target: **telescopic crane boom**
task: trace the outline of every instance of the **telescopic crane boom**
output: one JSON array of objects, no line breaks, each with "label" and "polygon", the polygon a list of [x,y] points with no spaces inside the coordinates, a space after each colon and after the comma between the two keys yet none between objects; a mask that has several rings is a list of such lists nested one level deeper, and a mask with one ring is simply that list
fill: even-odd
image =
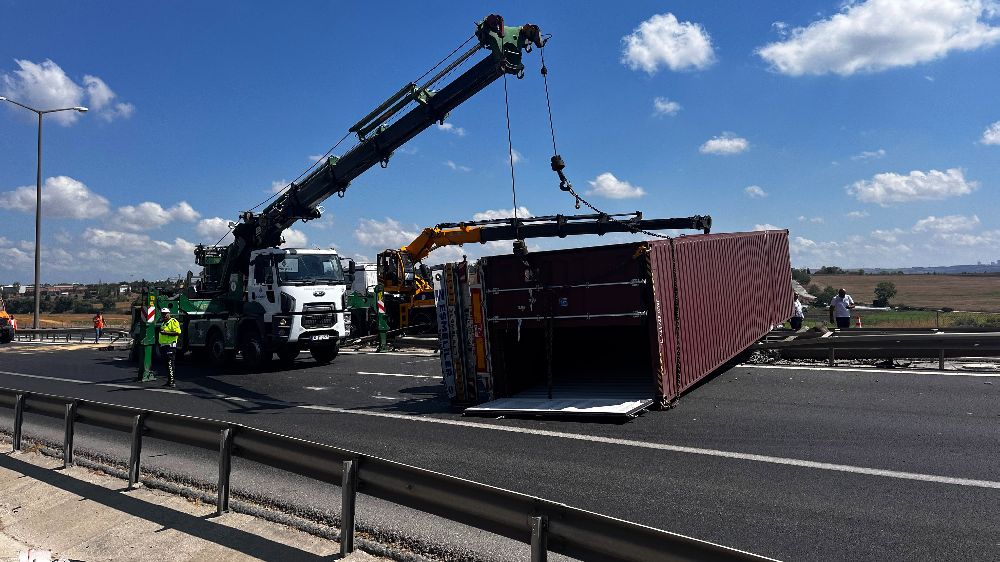
[{"label": "telescopic crane boom", "polygon": [[[351,181],[378,163],[385,167],[394,151],[436,122],[443,122],[449,112],[505,74],[523,77],[522,51],[530,52],[533,47],[542,48],[545,42],[537,25],[505,26],[502,16],[492,14],[476,24],[475,45],[422,85],[408,84],[349,129],[359,138],[358,144],[341,157],[330,156],[299,183],[293,183],[274,201],[259,213],[245,211],[233,229],[234,241],[226,248],[198,245],[195,250],[197,264],[205,268],[201,291],[209,293],[229,291],[234,297],[241,282],[234,283],[232,277],[248,270],[250,254],[253,250],[281,245],[281,233],[297,221],[320,218],[319,205],[334,193],[343,196]],[[456,78],[437,90],[431,88],[480,49],[489,51],[488,55]],[[389,122],[412,102],[416,105],[393,121]]]}]

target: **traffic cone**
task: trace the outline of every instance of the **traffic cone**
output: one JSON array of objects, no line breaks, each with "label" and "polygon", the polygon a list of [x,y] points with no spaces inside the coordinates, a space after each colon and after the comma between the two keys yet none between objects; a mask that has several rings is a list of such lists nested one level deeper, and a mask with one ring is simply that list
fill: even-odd
[{"label": "traffic cone", "polygon": [[857,314],[856,319],[856,323],[855,327],[858,328],[863,328],[861,316]]}]

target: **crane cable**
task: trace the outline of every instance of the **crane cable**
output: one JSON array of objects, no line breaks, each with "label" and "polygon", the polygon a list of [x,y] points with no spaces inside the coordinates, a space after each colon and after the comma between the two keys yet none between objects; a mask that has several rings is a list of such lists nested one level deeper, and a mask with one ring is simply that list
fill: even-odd
[{"label": "crane cable", "polygon": [[[560,183],[560,188],[567,192],[575,198],[575,208],[579,209],[581,203],[598,214],[606,216],[612,221],[620,224],[633,233],[644,234],[652,237],[669,239],[669,236],[640,229],[633,226],[627,221],[622,221],[599,209],[575,191],[571,183],[567,180]],[[553,149],[553,170],[559,172],[562,168],[556,169],[556,161],[562,166],[562,160],[558,153],[556,142],[548,83],[547,77],[548,71],[544,56],[544,46],[539,49],[542,66],[540,71],[543,78],[551,137]]]},{"label": "crane cable", "polygon": [[512,145],[512,139],[510,118],[509,111],[509,99],[507,81],[507,75],[505,72],[504,77],[505,107],[508,145],[508,158],[511,175],[511,184],[513,204],[513,215],[515,231],[515,238],[520,241],[520,224],[518,220],[518,210],[516,196],[516,185],[514,165],[514,157]]}]

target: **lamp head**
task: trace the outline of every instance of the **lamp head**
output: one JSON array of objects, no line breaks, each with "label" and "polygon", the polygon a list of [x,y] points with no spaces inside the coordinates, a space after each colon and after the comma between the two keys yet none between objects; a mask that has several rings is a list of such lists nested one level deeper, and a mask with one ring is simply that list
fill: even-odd
[{"label": "lamp head", "polygon": [[71,108],[79,112],[84,113],[88,111],[89,109],[86,107],[79,106]]},{"label": "lamp head", "polygon": [[7,98],[5,97],[0,96],[0,101],[7,101]]}]

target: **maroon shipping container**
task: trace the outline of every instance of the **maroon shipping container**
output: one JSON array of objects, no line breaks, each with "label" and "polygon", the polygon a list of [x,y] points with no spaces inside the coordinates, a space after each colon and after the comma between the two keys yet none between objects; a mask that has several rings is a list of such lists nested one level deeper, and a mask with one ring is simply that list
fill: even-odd
[{"label": "maroon shipping container", "polygon": [[[668,403],[751,345],[791,315],[791,283],[787,231],[754,232],[687,236],[645,242],[482,258],[479,264],[482,272],[485,311],[495,397],[516,396],[557,403],[560,413],[592,413],[580,400],[608,398],[614,400]],[[511,412],[520,408],[492,408],[476,407],[474,413]]]}]

